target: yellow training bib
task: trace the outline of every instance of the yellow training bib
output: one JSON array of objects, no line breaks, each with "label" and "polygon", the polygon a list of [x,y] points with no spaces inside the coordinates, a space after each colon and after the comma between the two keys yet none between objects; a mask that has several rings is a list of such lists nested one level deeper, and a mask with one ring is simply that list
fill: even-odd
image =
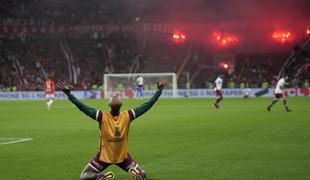
[{"label": "yellow training bib", "polygon": [[125,112],[121,112],[118,116],[114,117],[110,112],[102,112],[102,118],[100,124],[100,160],[107,163],[118,163],[122,162],[126,157],[127,159],[128,147],[128,135],[130,124],[130,117],[128,111],[123,111]]}]

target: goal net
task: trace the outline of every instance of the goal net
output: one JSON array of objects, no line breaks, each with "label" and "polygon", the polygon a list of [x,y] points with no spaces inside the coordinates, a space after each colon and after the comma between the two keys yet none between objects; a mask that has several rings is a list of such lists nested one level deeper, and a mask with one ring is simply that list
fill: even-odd
[{"label": "goal net", "polygon": [[177,89],[177,82],[175,73],[133,73],[131,74],[104,74],[104,97],[109,98],[115,95],[120,95],[124,98],[137,98],[138,88],[137,79],[139,76],[143,78],[143,89],[142,94],[143,95],[139,94],[139,98],[148,98],[152,96],[156,92],[157,88],[157,82],[160,78],[164,76],[168,78],[168,82],[164,89],[163,94],[164,97],[176,98],[178,94]]}]

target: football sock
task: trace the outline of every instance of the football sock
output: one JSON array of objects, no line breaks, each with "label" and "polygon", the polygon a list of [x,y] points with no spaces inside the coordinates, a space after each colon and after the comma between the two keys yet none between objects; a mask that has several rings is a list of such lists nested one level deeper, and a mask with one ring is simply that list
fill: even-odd
[{"label": "football sock", "polygon": [[283,100],[283,103],[285,107],[286,111],[291,111],[288,107],[286,100]]},{"label": "football sock", "polygon": [[48,108],[49,110],[53,102],[52,98],[51,101],[50,99],[47,103]]},{"label": "football sock", "polygon": [[279,100],[275,100],[267,107],[270,108]]}]

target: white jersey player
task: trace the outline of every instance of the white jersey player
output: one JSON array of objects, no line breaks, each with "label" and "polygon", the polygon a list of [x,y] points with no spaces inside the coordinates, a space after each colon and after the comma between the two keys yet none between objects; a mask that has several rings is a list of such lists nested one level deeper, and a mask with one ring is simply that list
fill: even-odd
[{"label": "white jersey player", "polygon": [[245,98],[249,98],[251,95],[251,89],[249,88],[245,88],[243,91],[243,97]]},{"label": "white jersey player", "polygon": [[285,85],[285,78],[281,78],[277,83],[276,85],[275,92],[274,91],[275,96],[278,96],[278,98],[282,98],[283,96]]},{"label": "white jersey player", "polygon": [[277,82],[276,87],[274,93],[275,99],[273,101],[267,108],[268,111],[271,111],[272,106],[277,102],[280,100],[282,100],[285,107],[286,111],[292,111],[288,108],[287,104],[284,94],[285,90],[285,86],[287,79],[288,81],[288,76],[284,76],[286,77],[283,77]]},{"label": "white jersey player", "polygon": [[217,77],[217,79],[215,81],[215,91],[221,91],[223,83],[223,80],[221,76]]},{"label": "white jersey player", "polygon": [[142,76],[138,76],[136,80],[136,96],[137,98],[141,98],[143,95],[144,86],[143,88],[144,83],[144,80]]},{"label": "white jersey player", "polygon": [[143,77],[142,76],[138,76],[136,80],[137,85],[139,86],[143,86]]},{"label": "white jersey player", "polygon": [[219,104],[222,99],[223,99],[223,95],[221,90],[223,85],[223,75],[219,75],[215,81],[215,89],[214,87],[216,98],[216,102],[214,104],[215,108],[219,109],[217,108],[219,108]]}]

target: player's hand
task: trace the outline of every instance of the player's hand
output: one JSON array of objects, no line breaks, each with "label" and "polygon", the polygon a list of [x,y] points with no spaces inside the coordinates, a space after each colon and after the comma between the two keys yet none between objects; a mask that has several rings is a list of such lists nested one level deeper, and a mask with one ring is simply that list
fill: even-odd
[{"label": "player's hand", "polygon": [[158,90],[162,90],[167,83],[168,81],[167,77],[162,77],[157,83]]},{"label": "player's hand", "polygon": [[73,86],[69,84],[67,84],[63,82],[57,82],[56,86],[62,90],[65,94],[69,94],[71,89],[73,88]]}]

